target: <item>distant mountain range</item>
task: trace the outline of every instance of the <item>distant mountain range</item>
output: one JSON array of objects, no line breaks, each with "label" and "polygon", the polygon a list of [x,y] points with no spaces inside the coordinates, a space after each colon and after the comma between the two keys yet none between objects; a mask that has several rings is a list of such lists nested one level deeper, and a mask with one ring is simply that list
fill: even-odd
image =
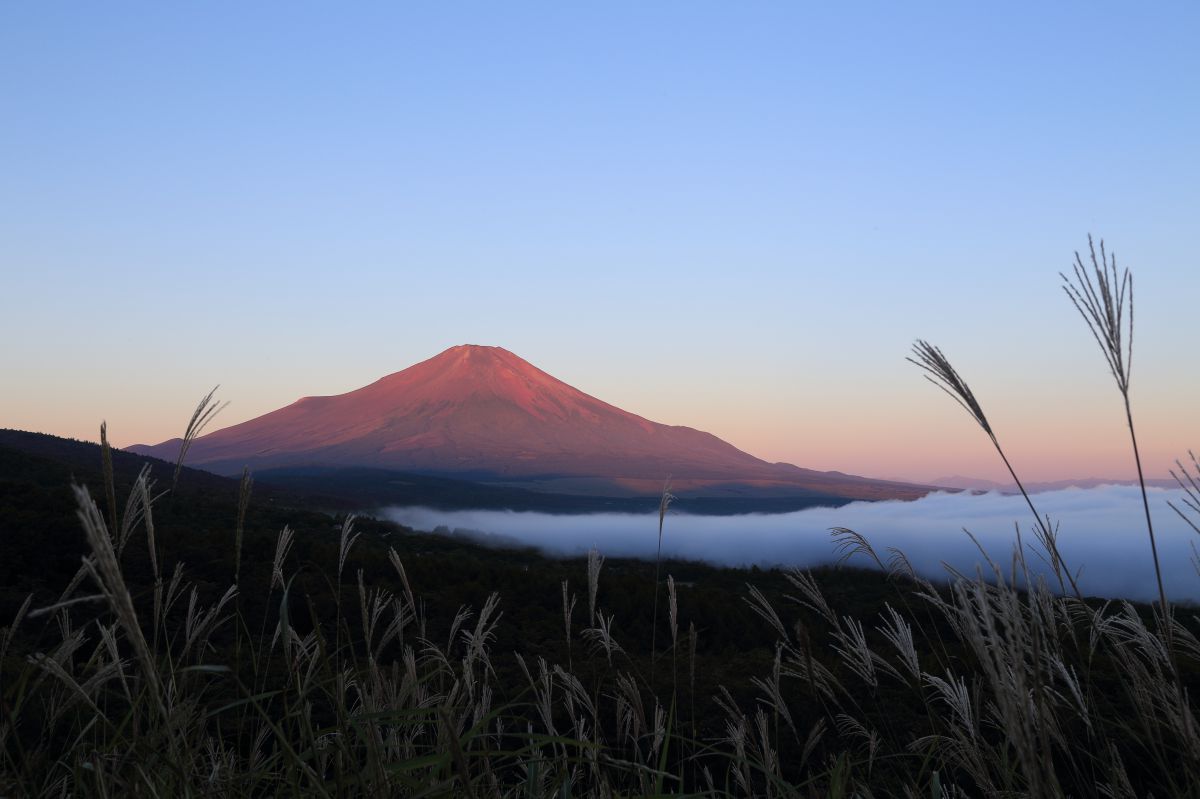
[{"label": "distant mountain range", "polygon": [[[239,474],[245,465],[257,470],[369,468],[432,475],[573,495],[644,496],[660,492],[667,478],[678,495],[754,498],[913,499],[928,493],[932,487],[815,470],[761,460],[708,433],[650,421],[581,392],[500,347],[462,345],[345,395],[308,397],[257,418],[204,435],[193,442],[186,463],[222,474]],[[153,445],[127,447],[132,452],[172,460],[179,454],[180,438]]]},{"label": "distant mountain range", "polygon": [[[1026,490],[1032,493],[1060,490],[1074,487],[1079,488],[1093,488],[1103,485],[1136,485],[1137,481],[1133,479],[1091,478],[1064,479],[1052,481],[1038,481],[1024,483]],[[973,478],[957,475],[939,478],[931,482],[940,487],[979,491],[1017,492],[1018,488],[1014,482],[1005,483],[979,478]],[[1150,478],[1146,481],[1149,486],[1168,488],[1177,488],[1177,483],[1171,479]]]}]

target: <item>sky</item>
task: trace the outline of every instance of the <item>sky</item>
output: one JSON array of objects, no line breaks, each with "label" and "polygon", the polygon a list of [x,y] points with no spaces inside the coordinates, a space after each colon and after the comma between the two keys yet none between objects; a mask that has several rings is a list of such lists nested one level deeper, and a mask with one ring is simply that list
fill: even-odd
[{"label": "sky", "polygon": [[[664,523],[662,557],[726,565],[809,568],[837,562],[842,557],[830,528],[848,528],[865,537],[883,565],[892,561],[892,550],[899,550],[918,573],[931,580],[948,581],[951,569],[973,578],[981,566],[989,578],[993,567],[981,558],[981,549],[1010,581],[1018,525],[1031,575],[1040,576],[1054,590],[1070,589],[1065,577],[1061,587],[1035,537],[1029,510],[1019,495],[934,492],[916,501],[855,502],[838,508],[814,508],[791,513],[732,516],[700,516],[670,511]],[[1033,499],[1040,514],[1048,514],[1057,527],[1059,553],[1084,595],[1149,601],[1157,599],[1155,571],[1147,535],[1140,491],[1136,486],[1110,485],[1092,489],[1068,489],[1037,494]],[[415,529],[465,535],[496,546],[531,545],[553,555],[580,556],[593,547],[606,557],[656,557],[658,514],[597,514],[572,516],[510,511],[440,511],[416,506],[386,509],[385,516]],[[1200,556],[1195,548],[1196,534],[1166,503],[1188,511],[1182,490],[1150,488],[1149,497],[1164,588],[1170,600],[1200,602]],[[879,568],[867,555],[857,553],[847,563],[864,568]]]},{"label": "sky", "polygon": [[1147,472],[1157,477],[1200,441],[1199,387],[1191,338],[1200,270],[1193,238],[1200,207],[1200,7],[1193,3],[731,3],[122,4],[2,4],[0,9],[0,425],[94,440],[104,419],[117,446],[179,436],[196,402],[217,383],[228,405],[214,425],[241,422],[309,395],[345,393],[461,343],[501,345],[577,388],[651,420],[703,428],[764,459],[880,477],[931,480],[948,474],[1003,479],[1003,465],[965,414],[904,360],[916,337],[939,344],[974,389],[1021,477],[1032,480],[1133,474],[1121,400],[1095,343],[1061,291],[1059,275],[1095,233],[1135,275],[1137,309],[1132,401]]}]

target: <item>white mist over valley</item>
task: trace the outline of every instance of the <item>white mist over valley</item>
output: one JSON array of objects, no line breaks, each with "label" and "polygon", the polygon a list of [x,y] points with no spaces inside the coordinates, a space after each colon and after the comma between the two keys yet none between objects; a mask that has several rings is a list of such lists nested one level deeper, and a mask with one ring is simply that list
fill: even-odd
[{"label": "white mist over valley", "polygon": [[[983,561],[973,538],[1008,572],[1019,523],[1029,566],[1056,582],[1034,550],[1033,518],[1022,497],[998,493],[974,494],[937,492],[915,501],[854,502],[838,508],[814,508],[790,513],[705,516],[670,511],[665,522],[662,545],[663,556],[733,566],[817,566],[838,560],[829,528],[846,527],[865,535],[885,562],[890,548],[902,550],[919,573],[936,580],[947,576],[946,565],[971,576]],[[1078,583],[1085,594],[1147,601],[1157,597],[1140,491],[1136,486],[1109,485],[1090,489],[1072,488],[1035,495],[1035,506],[1059,526],[1059,550],[1073,571],[1082,568]],[[594,546],[606,556],[655,557],[658,514],[607,514],[573,515],[486,510],[446,511],[420,507],[392,507],[382,512],[390,519],[419,530],[470,533],[500,545],[521,543],[555,555],[578,556]],[[1200,578],[1191,561],[1198,536],[1166,503],[1183,508],[1179,489],[1150,488],[1149,494],[1166,590],[1171,599],[1200,601]],[[869,567],[869,559],[855,555],[850,564]]]}]

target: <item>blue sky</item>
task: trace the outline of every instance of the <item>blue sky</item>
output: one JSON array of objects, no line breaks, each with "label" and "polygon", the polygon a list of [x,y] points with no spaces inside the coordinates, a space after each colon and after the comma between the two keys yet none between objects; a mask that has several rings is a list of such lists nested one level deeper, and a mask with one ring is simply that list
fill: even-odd
[{"label": "blue sky", "polygon": [[0,425],[92,438],[105,417],[118,444],[177,436],[196,400],[215,383],[232,403],[219,421],[238,422],[307,395],[345,392],[460,343],[500,344],[583,390],[655,420],[704,428],[764,458],[880,476],[999,475],[985,441],[902,358],[917,335],[941,344],[975,388],[1022,471],[1034,479],[1129,472],[1119,406],[1099,353],[1057,285],[1089,231],[1105,237],[1138,280],[1134,398],[1153,473],[1200,443],[1194,351],[1188,339],[1200,278],[1192,236],[1200,207],[1200,54],[1200,8],[1192,4],[618,4],[228,5],[8,5],[0,9],[0,276],[0,369],[5,376]]}]

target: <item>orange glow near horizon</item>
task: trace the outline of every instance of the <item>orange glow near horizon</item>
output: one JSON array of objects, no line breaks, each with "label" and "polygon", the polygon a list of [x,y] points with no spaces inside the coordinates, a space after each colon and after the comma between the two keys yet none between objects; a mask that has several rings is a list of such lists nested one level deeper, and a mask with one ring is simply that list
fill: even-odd
[{"label": "orange glow near horizon", "polygon": [[[1009,477],[986,435],[950,400],[917,378],[899,387],[891,403],[883,405],[829,395],[808,395],[802,414],[780,398],[752,405],[752,397],[708,395],[692,409],[673,396],[658,398],[651,392],[612,391],[625,396],[617,402],[593,387],[592,394],[658,422],[685,425],[709,432],[764,460],[789,462],[805,468],[919,482],[957,475],[1008,483]],[[1127,432],[1118,402],[1111,397],[1085,406],[1068,393],[1053,402],[1022,400],[1018,391],[1011,396],[1016,408],[994,401],[989,412],[1002,444],[1022,480],[1045,481],[1073,478],[1127,479],[1136,475]],[[3,425],[96,441],[101,419],[108,419],[110,440],[117,446],[160,442],[181,435],[196,400],[178,391],[140,408],[136,398],[99,392],[105,412],[88,421],[69,393],[7,417]],[[1180,400],[1143,401],[1140,413],[1134,405],[1146,476],[1161,479],[1200,437],[1193,422],[1190,442],[1181,421],[1189,418]],[[291,389],[290,399],[267,397],[255,403],[238,397],[218,415],[206,433],[256,417],[315,391]]]}]

